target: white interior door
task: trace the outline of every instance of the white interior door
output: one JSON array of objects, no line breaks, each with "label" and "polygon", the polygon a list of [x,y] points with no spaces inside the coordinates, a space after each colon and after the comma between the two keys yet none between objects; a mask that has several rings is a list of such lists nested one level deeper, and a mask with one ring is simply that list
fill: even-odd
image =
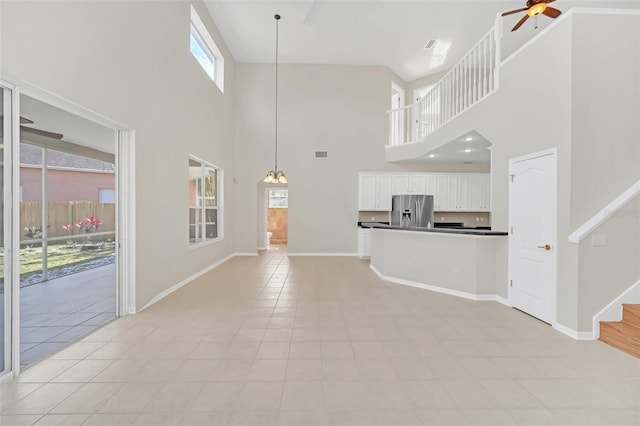
[{"label": "white interior door", "polygon": [[554,151],[510,161],[509,212],[510,225],[509,250],[510,299],[512,306],[548,323],[553,323],[555,318],[555,277],[556,201],[557,188],[556,171],[556,155]]}]

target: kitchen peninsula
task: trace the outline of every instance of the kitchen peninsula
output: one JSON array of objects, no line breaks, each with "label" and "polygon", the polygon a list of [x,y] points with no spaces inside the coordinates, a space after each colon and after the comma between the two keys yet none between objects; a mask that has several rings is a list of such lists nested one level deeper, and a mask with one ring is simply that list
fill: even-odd
[{"label": "kitchen peninsula", "polygon": [[469,229],[428,229],[424,228],[410,229],[374,223],[364,223],[360,226],[371,228],[371,267],[382,279],[401,284],[409,285],[475,300],[496,300],[507,299],[503,291],[497,291],[497,287],[503,289],[506,281],[506,232]]}]

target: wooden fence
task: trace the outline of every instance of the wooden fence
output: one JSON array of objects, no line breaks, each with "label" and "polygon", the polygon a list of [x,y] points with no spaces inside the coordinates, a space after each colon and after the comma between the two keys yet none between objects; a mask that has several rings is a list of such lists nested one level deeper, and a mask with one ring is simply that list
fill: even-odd
[{"label": "wooden fence", "polygon": [[[59,202],[47,203],[48,222],[47,227],[48,233],[48,237],[60,237],[70,235],[75,235],[84,234],[84,231],[76,226],[76,222],[91,216],[95,217],[102,223],[96,232],[107,232],[115,230],[115,204],[111,203],[106,204],[86,201],[80,201],[76,202]],[[42,228],[42,206],[41,202],[22,202],[20,205],[20,240],[25,240],[32,239],[33,236],[25,235],[25,228],[31,227]],[[72,228],[68,231],[63,227],[70,224]],[[3,231],[0,225],[0,238],[3,238]],[[0,207],[0,218],[3,211]]]}]

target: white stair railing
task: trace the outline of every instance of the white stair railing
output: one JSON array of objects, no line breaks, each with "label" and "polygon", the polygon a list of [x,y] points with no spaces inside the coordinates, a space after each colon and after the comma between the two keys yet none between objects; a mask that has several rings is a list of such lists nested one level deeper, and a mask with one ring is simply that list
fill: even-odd
[{"label": "white stair railing", "polygon": [[409,106],[388,111],[390,122],[390,132],[389,145],[393,146],[408,143],[417,142],[485,98],[497,89],[498,83],[498,64],[500,57],[499,33],[502,21],[498,19],[492,29],[452,68],[442,78],[430,91],[417,102]]}]

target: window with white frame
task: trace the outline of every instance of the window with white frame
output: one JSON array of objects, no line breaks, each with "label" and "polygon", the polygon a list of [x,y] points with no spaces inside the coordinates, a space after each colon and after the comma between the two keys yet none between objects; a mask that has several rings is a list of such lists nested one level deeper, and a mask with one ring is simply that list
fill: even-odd
[{"label": "window with white frame", "polygon": [[269,208],[288,208],[288,189],[269,189],[268,195],[269,201]]},{"label": "window with white frame", "polygon": [[224,59],[221,53],[197,12],[192,5],[191,7],[190,45],[190,50],[192,54],[212,80],[213,80],[222,92],[224,92]]},{"label": "window with white frame", "polygon": [[222,238],[222,197],[221,192],[223,171],[214,165],[191,155],[189,161],[189,241],[190,245],[196,245],[217,240]]}]

